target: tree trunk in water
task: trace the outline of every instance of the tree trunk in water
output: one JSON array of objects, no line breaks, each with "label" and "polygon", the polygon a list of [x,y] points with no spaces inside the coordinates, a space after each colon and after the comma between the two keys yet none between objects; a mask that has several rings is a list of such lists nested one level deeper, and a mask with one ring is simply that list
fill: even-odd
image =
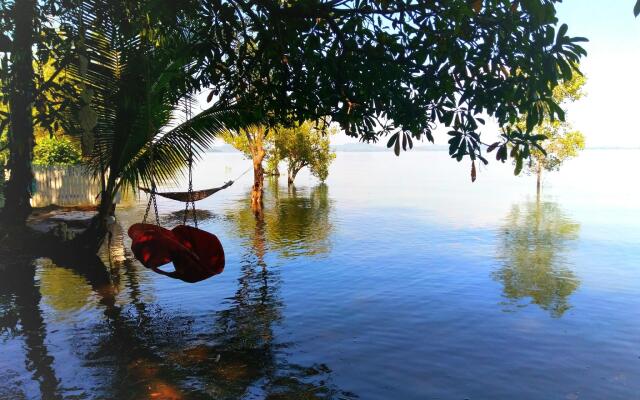
[{"label": "tree trunk in water", "polygon": [[251,201],[251,205],[254,212],[258,213],[262,211],[263,203],[264,171],[262,163],[264,156],[265,152],[261,149],[257,149],[253,157],[254,183],[252,188]]},{"label": "tree trunk in water", "polygon": [[296,176],[296,172],[290,169],[289,171],[288,169],[288,185],[291,186],[294,184],[295,176]]},{"label": "tree trunk in water", "polygon": [[114,196],[117,191],[115,179],[110,176],[107,181],[106,186],[101,195],[101,200],[98,209],[98,213],[92,221],[88,229],[81,235],[77,238],[78,249],[94,255],[99,251],[105,240],[110,234],[111,225],[108,220],[115,215],[115,211]]},{"label": "tree trunk in water", "polygon": [[537,193],[536,191],[538,198],[539,198],[541,191],[541,181],[542,169],[540,165],[539,166],[538,164],[536,173],[537,175],[537,181],[536,185]]},{"label": "tree trunk in water", "polygon": [[34,72],[32,62],[32,48],[34,40],[34,30],[36,7],[36,0],[16,0],[14,5],[15,29],[12,53],[11,54],[13,70],[11,80],[9,99],[10,116],[9,145],[10,156],[8,166],[10,173],[10,178],[5,187],[5,203],[2,213],[2,218],[5,223],[16,225],[23,225],[31,211],[30,201],[31,193],[31,184],[33,177],[31,162],[34,143],[32,112],[35,88],[34,83]]},{"label": "tree trunk in water", "polygon": [[288,168],[288,185],[291,186],[293,185],[298,172],[305,166],[304,162],[302,165],[298,166],[295,165]]}]

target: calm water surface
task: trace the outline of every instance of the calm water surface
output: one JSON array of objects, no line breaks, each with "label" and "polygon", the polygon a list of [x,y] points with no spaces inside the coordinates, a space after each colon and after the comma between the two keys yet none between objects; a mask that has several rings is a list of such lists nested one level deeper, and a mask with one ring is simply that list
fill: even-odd
[{"label": "calm water surface", "polygon": [[[255,219],[247,201],[251,178],[247,176],[225,191],[199,203],[201,227],[218,235],[226,248],[227,266],[222,275],[193,285],[155,275],[130,259],[127,240],[115,235],[110,253],[103,254],[107,269],[97,260],[78,260],[73,258],[1,260],[0,301],[0,398],[241,399],[640,399],[640,206],[636,172],[640,151],[592,151],[567,164],[561,173],[548,176],[543,196],[537,200],[533,177],[513,178],[510,167],[493,163],[471,184],[468,165],[454,162],[441,152],[413,152],[397,158],[389,153],[339,153],[325,186],[303,174],[294,191],[272,180],[266,185],[264,218]],[[197,166],[195,188],[216,186],[242,172],[250,164],[237,154],[211,153]],[[120,205],[119,220],[124,227],[141,220],[145,198],[138,203]],[[181,204],[161,200],[160,213],[166,227],[179,223]]]}]

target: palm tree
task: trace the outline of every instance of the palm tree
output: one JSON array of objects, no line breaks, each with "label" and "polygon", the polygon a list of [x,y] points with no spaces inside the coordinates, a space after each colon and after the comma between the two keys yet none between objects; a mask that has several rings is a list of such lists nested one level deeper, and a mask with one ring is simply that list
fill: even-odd
[{"label": "palm tree", "polygon": [[81,132],[83,146],[92,172],[102,182],[102,193],[98,216],[88,231],[79,240],[91,250],[97,250],[107,233],[108,219],[115,212],[114,199],[120,189],[163,183],[174,178],[181,169],[187,166],[190,155],[198,156],[223,129],[222,117],[230,114],[230,108],[217,104],[187,120],[179,121],[175,116],[177,108],[191,101],[191,88],[186,84],[194,66],[188,57],[188,37],[179,29],[166,25],[157,29],[142,2],[124,2],[129,8],[125,13],[110,1],[105,3],[82,0],[74,17],[77,56],[77,61],[71,69],[80,89],[79,101],[76,108],[77,130]]}]

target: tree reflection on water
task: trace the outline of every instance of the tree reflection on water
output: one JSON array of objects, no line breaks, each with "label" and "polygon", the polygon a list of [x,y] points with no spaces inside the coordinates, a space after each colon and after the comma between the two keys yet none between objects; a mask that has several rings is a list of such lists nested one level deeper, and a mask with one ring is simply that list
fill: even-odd
[{"label": "tree reflection on water", "polygon": [[494,278],[503,283],[503,294],[508,300],[505,304],[507,310],[521,305],[520,300],[526,299],[546,310],[554,317],[560,317],[570,308],[569,297],[578,287],[580,283],[571,268],[571,264],[568,257],[570,244],[578,239],[580,225],[565,216],[558,204],[551,202],[536,201],[514,206],[506,218],[504,226],[499,232],[500,240],[498,257],[502,262],[502,267],[494,273]]},{"label": "tree reflection on water", "polygon": [[[35,267],[33,263],[20,260],[15,260],[4,264],[2,273],[3,277],[0,281],[0,340],[6,340],[7,336],[12,337],[21,336],[24,344],[24,362],[31,379],[38,383],[39,390],[42,398],[51,399],[60,399],[59,382],[53,367],[53,359],[50,355],[46,343],[46,327],[39,306],[41,295],[35,284]],[[9,383],[3,378],[4,382],[0,388],[0,397],[13,398],[26,398],[23,388],[19,387],[19,380],[12,382],[14,385],[3,386]],[[7,372],[4,367],[2,373]]]},{"label": "tree reflection on water", "polygon": [[[330,228],[328,213],[329,205],[326,187],[322,186],[312,189],[308,198],[294,191],[287,192],[286,196],[281,194],[277,186],[271,183],[266,190],[264,200],[265,206],[260,214],[255,214],[248,201],[232,211],[228,218],[236,232],[244,241],[243,246],[247,251],[242,258],[241,272],[236,293],[229,301],[229,308],[218,313],[215,323],[215,347],[207,349],[206,354],[217,354],[214,364],[198,366],[210,371],[216,378],[212,381],[216,387],[215,394],[221,398],[240,398],[249,393],[257,398],[282,399],[353,398],[353,394],[341,391],[330,384],[330,369],[325,365],[302,366],[289,363],[285,354],[288,344],[277,342],[273,329],[282,319],[281,310],[283,305],[279,295],[281,280],[278,269],[268,267],[265,257],[269,250],[276,250],[282,256],[288,257],[297,254],[316,254],[326,250]],[[197,352],[199,360],[202,353],[202,346]]]},{"label": "tree reflection on water", "polygon": [[264,245],[282,257],[289,258],[301,256],[310,256],[328,253],[331,249],[330,239],[333,228],[331,221],[331,201],[328,195],[328,187],[324,183],[307,190],[299,190],[294,187],[284,188],[279,186],[276,180],[270,180],[265,189],[263,200],[265,205],[262,212],[255,217],[251,209],[247,208],[246,201],[239,202],[239,206],[228,211],[227,220],[231,222],[233,230],[241,237],[246,237],[254,235],[255,218],[261,220],[264,225],[263,231]]},{"label": "tree reflection on water", "polygon": [[[325,364],[302,366],[287,361],[288,344],[277,340],[273,331],[282,319],[282,302],[279,295],[281,280],[278,270],[267,265],[267,254],[272,247],[282,255],[321,253],[328,250],[329,210],[326,188],[315,188],[308,197],[293,192],[280,196],[273,190],[264,212],[255,217],[248,202],[228,214],[226,218],[242,242],[243,253],[235,294],[227,300],[224,308],[211,315],[181,313],[167,308],[155,300],[147,274],[123,250],[122,234],[116,235],[110,251],[100,259],[74,259],[72,255],[51,259],[30,259],[2,274],[13,278],[0,280],[0,338],[14,337],[24,341],[24,358],[29,376],[0,384],[0,397],[31,397],[23,389],[24,380],[37,380],[41,398],[89,397],[129,399],[145,398],[164,399],[200,398],[233,399],[242,398],[301,399],[350,398],[356,396],[340,390],[331,383],[331,371]],[[77,364],[66,365],[53,359],[61,350],[77,358]],[[57,353],[48,351],[47,343],[55,345]],[[295,219],[296,227],[291,230],[289,218]],[[47,332],[59,332],[47,341]]]}]

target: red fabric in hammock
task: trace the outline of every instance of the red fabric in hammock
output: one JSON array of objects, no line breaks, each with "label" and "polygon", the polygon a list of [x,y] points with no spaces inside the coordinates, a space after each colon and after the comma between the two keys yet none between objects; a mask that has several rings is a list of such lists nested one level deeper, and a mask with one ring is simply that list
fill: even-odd
[{"label": "red fabric in hammock", "polygon": [[[208,232],[195,228],[183,225],[179,225],[171,231],[155,225],[147,224],[134,224],[129,229],[128,233],[132,240],[132,250],[135,256],[144,266],[153,270],[158,273],[177,279],[192,283],[206,279],[223,271],[225,262],[223,246],[216,236]],[[170,262],[174,263],[175,271],[171,272],[165,272],[157,268]]]},{"label": "red fabric in hammock", "polygon": [[132,240],[132,244],[131,249],[135,256],[145,267],[153,269],[172,262],[173,254],[188,250],[183,246],[175,235],[171,231],[156,225],[148,224],[134,224],[129,229],[128,233]]},{"label": "red fabric in hammock", "polygon": [[217,237],[213,234],[194,227],[183,225],[179,225],[172,229],[172,233],[179,239],[180,244],[193,252],[199,258],[195,260],[186,253],[178,255],[174,262],[176,269],[181,268],[181,279],[188,282],[196,282],[218,274],[223,271],[225,263],[225,258],[223,246]]}]

